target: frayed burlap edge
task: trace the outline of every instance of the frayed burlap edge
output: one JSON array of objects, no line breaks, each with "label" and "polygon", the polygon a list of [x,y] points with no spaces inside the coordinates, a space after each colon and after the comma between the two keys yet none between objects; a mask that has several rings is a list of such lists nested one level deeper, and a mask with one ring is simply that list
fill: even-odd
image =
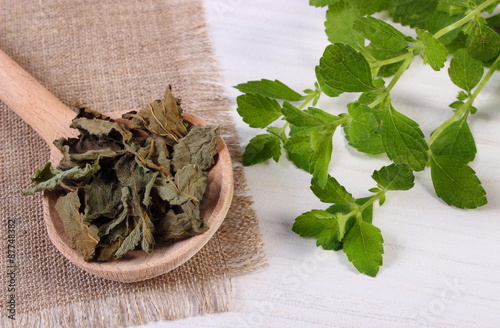
[{"label": "frayed burlap edge", "polygon": [[5,328],[14,327],[89,328],[119,328],[145,324],[162,320],[173,320],[191,316],[217,312],[229,311],[231,307],[231,297],[221,296],[232,294],[231,279],[225,275],[217,277],[211,277],[206,282],[196,281],[186,284],[169,285],[166,289],[157,290],[153,289],[137,294],[129,294],[94,300],[76,302],[32,312],[21,313],[16,315],[16,320],[12,320],[5,317],[0,318],[0,326]]}]

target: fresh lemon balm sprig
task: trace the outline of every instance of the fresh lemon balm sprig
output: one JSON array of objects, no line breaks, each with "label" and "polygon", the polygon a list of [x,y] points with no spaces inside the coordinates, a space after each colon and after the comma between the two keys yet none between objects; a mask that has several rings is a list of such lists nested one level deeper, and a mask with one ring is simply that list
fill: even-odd
[{"label": "fresh lemon balm sprig", "polygon": [[[252,81],[235,86],[243,94],[237,97],[238,113],[249,126],[266,130],[251,139],[244,152],[243,161],[244,165],[252,165],[271,159],[278,161],[284,150],[289,160],[299,168],[312,174],[310,189],[321,201],[330,205],[326,210],[310,210],[297,217],[292,230],[303,237],[317,239],[317,245],[329,250],[343,250],[358,271],[374,277],[383,263],[383,239],[381,231],[372,224],[374,203],[383,205],[389,191],[407,191],[414,186],[414,172],[429,168],[436,195],[449,205],[465,209],[472,209],[487,204],[486,193],[479,179],[469,163],[473,161],[477,151],[468,120],[477,111],[474,102],[490,78],[499,68],[500,57],[499,14],[493,14],[500,0],[440,0],[405,1],[395,0],[310,0],[311,6],[328,7],[325,23],[325,31],[330,43],[325,49],[315,69],[317,80],[312,89],[305,89],[302,95],[278,80]],[[419,57],[435,71],[441,70],[449,62],[448,74],[452,82],[461,89],[456,100],[450,106],[454,112],[448,119],[434,127],[434,131],[427,139],[417,121],[399,112],[391,100],[391,91],[412,63],[415,57]],[[373,172],[372,177],[376,185],[368,189],[369,196],[356,198],[328,172],[334,147],[332,139],[337,130],[343,130],[348,145],[366,154],[385,154],[393,163]],[[348,104],[345,112],[334,115],[315,106],[321,96],[340,97],[345,93],[359,93],[358,100]],[[390,21],[414,28],[416,37],[406,35],[397,29]],[[371,15],[382,11],[392,20],[382,20]],[[285,123],[278,127],[280,119]]]}]

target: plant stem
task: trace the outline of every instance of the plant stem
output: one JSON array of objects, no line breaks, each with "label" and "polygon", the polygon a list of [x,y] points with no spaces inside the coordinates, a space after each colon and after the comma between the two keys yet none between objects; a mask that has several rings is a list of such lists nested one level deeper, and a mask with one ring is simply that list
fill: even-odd
[{"label": "plant stem", "polygon": [[389,59],[383,60],[378,61],[373,64],[373,67],[379,67],[388,65],[400,62],[407,59],[408,56],[412,56],[412,54],[408,52],[402,55],[397,56]]},{"label": "plant stem", "polygon": [[453,116],[448,119],[435,130],[427,142],[429,149],[432,144],[445,129],[453,123],[459,119],[465,114],[469,114],[472,107],[472,105],[476,98],[480,93],[496,70],[497,66],[500,62],[500,54],[494,62],[487,72],[483,77],[474,91],[465,103],[458,108],[455,112]]},{"label": "plant stem", "polygon": [[488,0],[478,6],[461,19],[456,22],[445,27],[440,30],[433,35],[433,37],[437,39],[453,30],[462,26],[475,19],[483,10],[496,2],[498,0]]},{"label": "plant stem", "polygon": [[370,197],[370,199],[361,205],[359,205],[354,209],[352,211],[345,215],[346,218],[349,218],[353,216],[359,216],[363,211],[374,203],[381,198],[385,196],[386,190],[381,190],[377,192],[377,193]]},{"label": "plant stem", "polygon": [[371,103],[367,107],[374,108],[381,103],[387,98],[390,93],[390,92],[395,85],[410,65],[412,61],[415,56],[413,53],[407,53],[409,54],[405,54],[405,59],[403,63],[391,80],[389,84],[385,89],[384,93],[382,94],[376,99]]}]

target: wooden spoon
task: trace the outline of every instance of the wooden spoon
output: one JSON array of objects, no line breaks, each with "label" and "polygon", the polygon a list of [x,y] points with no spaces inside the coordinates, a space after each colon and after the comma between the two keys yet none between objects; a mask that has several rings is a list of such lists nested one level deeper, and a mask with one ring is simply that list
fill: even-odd
[{"label": "wooden spoon", "polygon": [[[151,255],[139,250],[130,252],[120,260],[112,262],[85,262],[82,257],[71,247],[71,243],[65,232],[61,221],[54,207],[57,200],[56,193],[44,192],[43,205],[44,218],[50,240],[66,258],[79,267],[91,273],[106,279],[124,282],[134,282],[149,279],[167,272],[177,267],[186,261],[202,248],[214,234],[224,219],[231,203],[233,191],[233,180],[231,159],[226,145],[222,139],[217,163],[210,171],[208,177],[209,182],[207,190],[201,204],[201,214],[204,221],[210,228],[207,232],[169,245],[157,246]],[[77,131],[68,127],[76,114],[61,102],[0,49],[0,99],[35,130],[47,143],[50,149],[50,162],[59,163],[63,156],[51,142],[60,137],[76,136]],[[192,124],[207,124],[204,120],[183,112],[183,117]],[[119,118],[124,111],[108,114],[114,118]]]}]

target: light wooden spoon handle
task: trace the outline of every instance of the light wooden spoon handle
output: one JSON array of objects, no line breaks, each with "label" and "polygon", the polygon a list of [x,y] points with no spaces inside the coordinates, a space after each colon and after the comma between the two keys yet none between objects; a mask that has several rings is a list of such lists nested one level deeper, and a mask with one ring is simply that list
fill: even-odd
[{"label": "light wooden spoon handle", "polygon": [[74,118],[75,113],[65,105],[0,49],[0,99],[12,110],[26,122],[50,145],[57,137],[62,135],[68,128],[72,118]]}]

